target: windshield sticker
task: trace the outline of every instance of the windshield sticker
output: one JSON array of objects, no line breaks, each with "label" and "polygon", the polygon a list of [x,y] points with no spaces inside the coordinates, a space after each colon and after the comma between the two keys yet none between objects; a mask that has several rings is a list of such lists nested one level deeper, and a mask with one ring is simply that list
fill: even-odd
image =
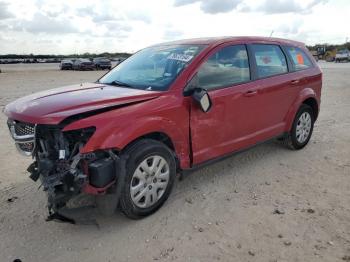
[{"label": "windshield sticker", "polygon": [[174,53],[170,54],[167,58],[167,59],[176,60],[184,62],[188,62],[194,57],[191,55],[183,54],[179,54]]}]

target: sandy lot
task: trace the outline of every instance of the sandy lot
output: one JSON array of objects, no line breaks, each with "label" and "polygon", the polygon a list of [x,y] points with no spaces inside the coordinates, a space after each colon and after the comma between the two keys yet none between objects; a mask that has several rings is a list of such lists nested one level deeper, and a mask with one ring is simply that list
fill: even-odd
[{"label": "sandy lot", "polygon": [[[302,151],[291,151],[274,142],[264,144],[193,173],[182,181],[178,181],[168,201],[156,214],[139,221],[129,220],[118,212],[111,217],[98,217],[99,227],[46,222],[45,194],[29,179],[25,170],[30,161],[17,153],[9,136],[4,115],[0,113],[0,261],[12,261],[17,258],[23,261],[167,261],[329,261],[350,261],[350,64],[321,63],[324,74],[324,83],[321,110],[310,144]],[[57,70],[57,65],[0,65],[0,107],[17,98],[37,91],[74,83],[96,80],[104,72],[62,72]],[[282,214],[273,214],[277,208]]]}]

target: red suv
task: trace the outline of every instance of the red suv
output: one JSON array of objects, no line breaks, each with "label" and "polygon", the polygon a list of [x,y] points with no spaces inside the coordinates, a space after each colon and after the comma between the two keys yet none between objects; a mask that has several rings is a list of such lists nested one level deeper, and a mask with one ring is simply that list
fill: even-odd
[{"label": "red suv", "polygon": [[108,205],[113,211],[118,205],[129,218],[139,218],[153,213],[165,202],[171,192],[176,174],[181,174],[207,163],[273,138],[283,140],[291,149],[301,149],[309,142],[319,111],[322,81],[322,73],[303,43],[280,39],[256,37],[224,37],[186,40],[160,44],[141,50],[120,64],[94,83],[84,83],[37,93],[19,99],[6,106],[5,113],[8,117],[8,125],[18,150],[25,155],[31,155],[35,161],[29,167],[30,177],[35,181],[39,179],[48,195],[49,209],[61,215],[68,201],[82,192],[96,195],[98,206]]}]

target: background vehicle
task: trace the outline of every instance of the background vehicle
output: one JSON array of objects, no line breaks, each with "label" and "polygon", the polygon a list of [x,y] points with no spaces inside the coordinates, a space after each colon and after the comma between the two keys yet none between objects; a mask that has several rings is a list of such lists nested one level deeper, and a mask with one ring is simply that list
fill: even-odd
[{"label": "background vehicle", "polygon": [[324,60],[328,62],[332,62],[335,60],[336,50],[337,49],[332,46],[324,45],[316,45],[314,50],[311,51],[317,62],[319,60]]},{"label": "background vehicle", "polygon": [[350,61],[350,51],[346,49],[342,49],[344,50],[339,50],[336,54],[335,58],[335,62],[339,62],[346,61],[346,62]]},{"label": "background vehicle", "polygon": [[101,69],[102,70],[106,69],[110,70],[112,67],[111,61],[109,59],[105,58],[95,58],[93,59],[93,63],[94,63],[97,70]]},{"label": "background vehicle", "polygon": [[75,70],[94,70],[95,68],[95,67],[94,63],[87,59],[85,59],[79,58],[74,61],[72,68]]},{"label": "background vehicle", "polygon": [[161,207],[170,194],[177,172],[185,173],[207,163],[273,138],[279,138],[291,149],[299,150],[308,145],[319,110],[322,81],[322,74],[317,64],[302,43],[280,39],[252,37],[224,38],[186,40],[145,48],[123,62],[96,82],[64,87],[19,99],[6,106],[4,112],[9,118],[8,125],[17,147],[22,154],[34,156],[35,162],[28,168],[34,181],[41,179],[44,190],[48,192],[49,209],[65,216],[63,209],[71,198],[83,192],[96,195],[98,205],[103,208],[108,204],[110,210],[114,211],[118,204],[129,218],[140,218],[151,214]]},{"label": "background vehicle", "polygon": [[70,60],[63,60],[61,61],[59,66],[60,70],[69,70],[73,69],[73,62]]}]

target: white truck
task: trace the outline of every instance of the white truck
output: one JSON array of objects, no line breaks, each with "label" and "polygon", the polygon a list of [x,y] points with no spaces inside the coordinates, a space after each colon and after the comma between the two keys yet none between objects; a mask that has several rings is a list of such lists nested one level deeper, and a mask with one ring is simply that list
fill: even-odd
[{"label": "white truck", "polygon": [[342,49],[344,50],[340,50],[336,53],[335,60],[336,64],[337,62],[346,61],[346,62],[350,61],[350,51],[346,49]]}]

